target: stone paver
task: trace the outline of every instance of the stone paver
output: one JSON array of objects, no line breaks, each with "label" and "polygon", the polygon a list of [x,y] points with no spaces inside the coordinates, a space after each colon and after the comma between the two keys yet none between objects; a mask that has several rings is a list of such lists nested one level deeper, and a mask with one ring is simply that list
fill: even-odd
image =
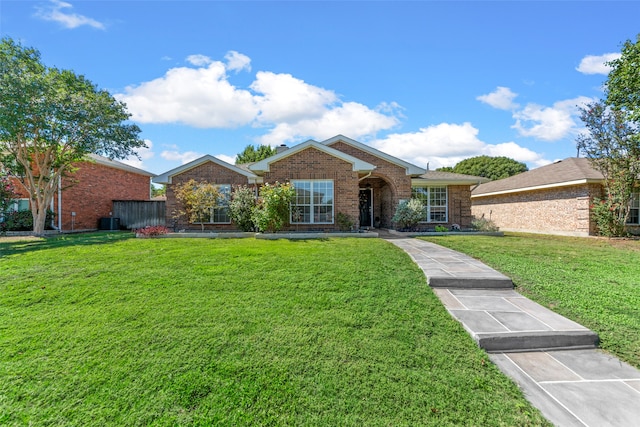
[{"label": "stone paver", "polygon": [[408,253],[425,274],[427,281],[450,314],[459,321],[481,347],[489,352],[491,360],[520,386],[528,400],[541,411],[545,417],[557,426],[586,426],[590,427],[613,426],[640,426],[640,371],[612,356],[597,349],[598,337],[594,332],[524,297],[515,291],[509,278],[470,257],[422,240],[406,238],[389,238],[388,240]]}]

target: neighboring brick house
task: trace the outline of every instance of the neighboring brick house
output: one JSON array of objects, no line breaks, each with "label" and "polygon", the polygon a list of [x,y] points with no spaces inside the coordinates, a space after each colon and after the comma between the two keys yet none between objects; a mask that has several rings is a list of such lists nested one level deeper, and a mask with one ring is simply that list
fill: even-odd
[{"label": "neighboring brick house", "polygon": [[[101,218],[109,218],[113,214],[113,200],[129,200],[146,201],[150,200],[151,178],[154,174],[102,156],[90,155],[88,161],[76,164],[77,171],[61,180],[58,192],[54,197],[51,209],[55,214],[53,228],[62,231],[95,230],[99,228],[99,222]],[[20,210],[29,209],[29,196],[19,184],[14,187],[20,192],[16,207]]]},{"label": "neighboring brick house", "polygon": [[[593,197],[602,197],[602,189],[603,175],[592,167],[587,158],[568,158],[563,160],[507,178],[482,184],[473,190],[471,198],[473,215],[493,220],[502,231],[513,231],[578,236],[596,235],[596,226],[591,214],[590,207]],[[632,207],[629,227],[632,232],[639,226],[640,195],[636,194]]]},{"label": "neighboring brick house", "polygon": [[[413,197],[421,199],[425,206],[425,218],[420,227],[424,229],[432,229],[437,225],[469,227],[471,222],[470,186],[483,182],[483,178],[440,172],[431,172],[346,137],[339,135],[322,142],[310,140],[292,147],[280,146],[276,155],[250,165],[232,165],[208,155],[176,168],[154,178],[154,183],[167,185],[167,218],[180,209],[176,202],[174,186],[192,180],[217,184],[225,194],[230,194],[233,188],[240,185],[253,186],[257,190],[263,183],[291,182],[296,190],[296,196],[293,205],[297,214],[289,218],[288,230],[311,231],[334,231],[340,229],[335,218],[340,213],[347,215],[354,223],[356,228],[392,228],[391,219],[399,202]],[[224,207],[212,211],[211,221],[205,224],[205,228],[211,230],[236,230]],[[190,224],[182,217],[174,226],[179,229],[199,229],[201,224]]]}]

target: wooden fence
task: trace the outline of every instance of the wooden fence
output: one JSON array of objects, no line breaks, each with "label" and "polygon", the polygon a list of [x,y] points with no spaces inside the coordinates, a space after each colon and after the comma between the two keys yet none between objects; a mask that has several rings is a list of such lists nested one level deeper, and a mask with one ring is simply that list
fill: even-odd
[{"label": "wooden fence", "polygon": [[113,217],[120,219],[120,228],[135,229],[142,228],[149,225],[153,226],[158,225],[166,225],[165,210],[165,201],[113,201]]}]

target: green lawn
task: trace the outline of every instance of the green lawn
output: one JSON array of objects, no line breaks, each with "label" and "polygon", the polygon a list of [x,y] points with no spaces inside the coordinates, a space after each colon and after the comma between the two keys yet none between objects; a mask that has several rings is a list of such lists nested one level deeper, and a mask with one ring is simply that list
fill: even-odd
[{"label": "green lawn", "polygon": [[404,253],[382,239],[336,239],[317,241],[287,241],[184,239],[134,239],[124,232],[59,237],[38,241],[0,241],[0,425],[253,425],[379,426],[452,425],[548,425],[509,379],[504,377],[445,310],[426,284],[424,276]]},{"label": "green lawn", "polygon": [[512,278],[518,290],[528,297],[597,332],[602,340],[600,346],[640,369],[640,240],[628,240],[592,238],[578,238],[524,234],[506,233],[506,237],[457,236],[427,237],[426,240],[466,253],[482,261]]}]

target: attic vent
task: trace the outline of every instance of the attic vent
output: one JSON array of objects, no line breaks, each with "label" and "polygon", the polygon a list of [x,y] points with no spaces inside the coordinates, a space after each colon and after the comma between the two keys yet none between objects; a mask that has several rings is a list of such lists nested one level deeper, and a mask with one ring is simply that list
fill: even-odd
[{"label": "attic vent", "polygon": [[276,154],[278,154],[288,149],[289,148],[286,144],[282,144],[276,147]]}]

